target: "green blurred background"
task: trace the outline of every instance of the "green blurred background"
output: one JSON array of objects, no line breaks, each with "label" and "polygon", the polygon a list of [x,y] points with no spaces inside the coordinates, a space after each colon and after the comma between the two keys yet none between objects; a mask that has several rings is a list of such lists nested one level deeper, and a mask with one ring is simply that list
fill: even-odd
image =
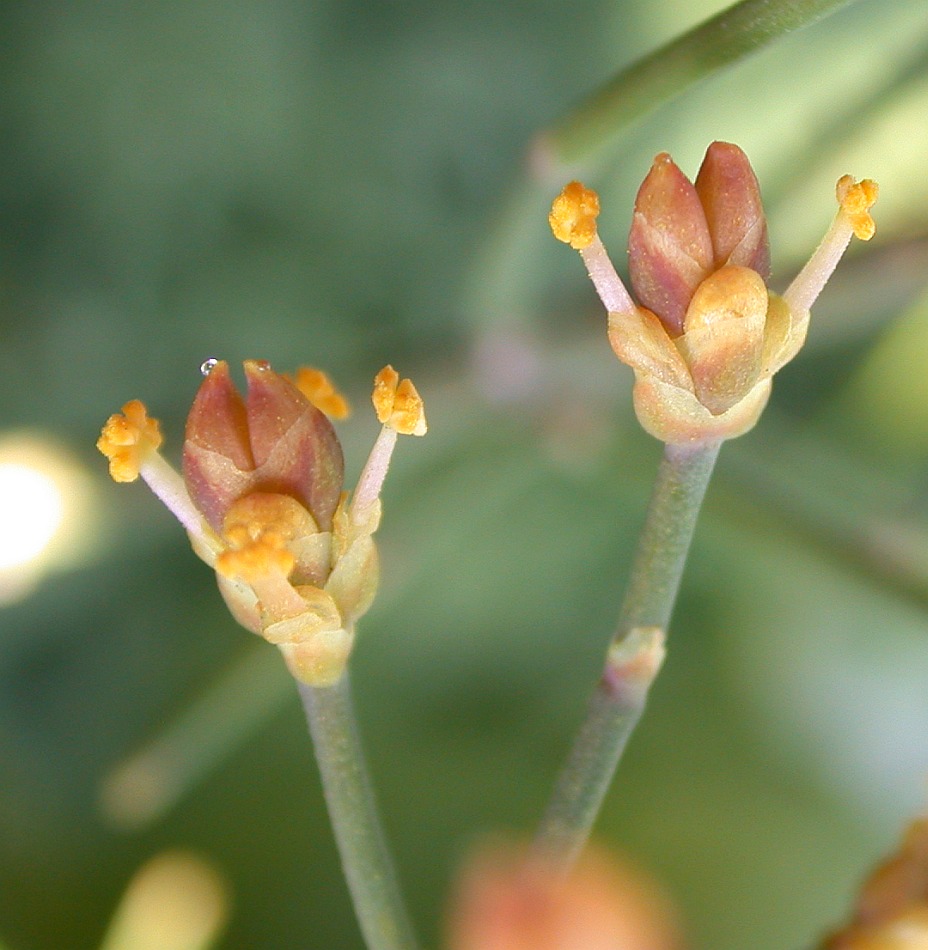
[{"label": "green blurred background", "polygon": [[[515,230],[498,227],[500,201],[522,178],[530,139],[613,72],[724,6],[708,0],[409,0],[276,0],[0,2],[0,465],[39,464],[64,486],[66,522],[49,548],[23,568],[5,553],[0,582],[0,938],[4,950],[97,948],[129,879],[144,861],[170,847],[194,850],[221,876],[232,907],[220,948],[359,948],[297,697],[274,651],[235,627],[179,528],[142,486],[113,486],[93,445],[103,419],[131,397],[142,397],[162,423],[174,459],[204,358],[269,358],[279,370],[324,365],[359,408],[342,430],[350,472],[356,474],[377,428],[365,405],[372,375],[387,361],[415,378],[428,403],[430,435],[401,443],[384,502],[382,594],[362,626],[353,675],[370,763],[416,923],[434,948],[453,868],[487,832],[531,833],[580,716],[612,626],[660,447],[638,431],[629,407],[630,376],[606,345],[603,318],[576,255],[549,238],[544,207],[574,168],[553,174]],[[778,376],[771,408],[756,431],[724,449],[677,608],[668,661],[601,817],[599,836],[664,881],[698,950],[801,947],[845,914],[855,882],[925,803],[928,765],[928,24],[923,0],[862,0],[690,90],[624,132],[596,166],[580,170],[603,194],[602,236],[620,262],[634,193],[655,152],[668,149],[691,175],[710,140],[735,140],[752,156],[768,204],[777,287],[785,287],[833,215],[833,181],[846,171],[881,181],[877,238],[852,252],[817,307],[807,350]],[[39,519],[8,482],[1,504],[10,549],[17,515]]]}]

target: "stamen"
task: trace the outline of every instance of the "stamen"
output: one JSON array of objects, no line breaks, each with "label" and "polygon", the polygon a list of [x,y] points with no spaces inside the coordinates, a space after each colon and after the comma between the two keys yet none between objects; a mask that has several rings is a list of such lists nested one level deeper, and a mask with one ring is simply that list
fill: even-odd
[{"label": "stamen", "polygon": [[226,527],[223,535],[229,546],[217,557],[216,568],[218,573],[231,578],[236,578],[253,585],[260,577],[274,572],[287,577],[295,565],[295,557],[279,534],[256,523],[236,523]]},{"label": "stamen", "polygon": [[351,504],[351,519],[354,524],[358,525],[366,522],[370,508],[378,499],[387,473],[398,436],[397,430],[385,424],[378,436],[361,473]]},{"label": "stamen", "polygon": [[288,377],[306,398],[318,409],[331,418],[340,420],[346,418],[350,413],[350,408],[346,399],[335,387],[328,376],[323,371],[310,367],[300,367],[294,377]]},{"label": "stamen", "polygon": [[399,433],[418,436],[426,435],[427,429],[423,402],[411,380],[407,378],[400,380],[399,374],[389,364],[375,376],[372,400],[379,421]]},{"label": "stamen", "polygon": [[844,176],[837,182],[836,195],[840,207],[828,231],[808,262],[794,280],[783,296],[790,309],[797,313],[809,310],[838,264],[853,235],[868,241],[875,231],[875,225],[868,211],[877,198],[878,188],[877,183],[869,179],[857,182],[850,176]]},{"label": "stamen", "polygon": [[577,181],[568,184],[554,201],[548,220],[555,237],[579,251],[596,290],[608,312],[634,312],[635,305],[614,267],[597,233],[596,219],[600,211],[600,200],[598,194]]},{"label": "stamen", "polygon": [[879,185],[870,178],[857,182],[849,175],[844,175],[837,183],[836,194],[841,210],[847,215],[855,236],[866,241],[872,238],[877,228],[869,210],[878,199]]},{"label": "stamen", "polygon": [[294,566],[295,560],[293,555],[269,537],[263,537],[244,546],[223,551],[217,558],[216,567],[217,572],[227,577],[240,579],[247,583],[252,583],[260,576],[272,572],[277,572],[286,576]]},{"label": "stamen", "polygon": [[614,267],[598,234],[588,247],[579,251],[588,273],[603,304],[609,313],[630,313],[635,311],[635,304]]},{"label": "stamen", "polygon": [[126,483],[134,481],[140,476],[154,493],[178,519],[186,530],[200,543],[205,551],[217,552],[220,547],[218,540],[192,502],[183,479],[157,451],[163,440],[158,421],[148,416],[146,406],[139,400],[132,400],[123,406],[122,414],[114,414],[106,421],[96,447],[109,459],[110,475],[115,481]]},{"label": "stamen", "polygon": [[[151,490],[179,521],[186,530],[207,550],[216,554],[222,549],[219,539],[195,506],[188,492],[182,476],[157,452],[150,452],[142,462],[140,472],[142,478]],[[204,552],[198,552],[203,558]]]},{"label": "stamen", "polygon": [[596,219],[600,212],[600,202],[598,194],[594,190],[586,188],[580,181],[571,181],[562,191],[554,201],[549,216],[549,223],[555,238],[578,250],[588,247],[597,234]]},{"label": "stamen", "polygon": [[142,462],[149,453],[158,449],[163,441],[158,420],[148,417],[145,405],[139,400],[131,400],[122,407],[122,414],[115,414],[109,417],[96,444],[99,451],[109,459],[109,472],[114,481],[129,483],[139,478]]},{"label": "stamen", "polygon": [[309,608],[306,601],[288,580],[285,574],[273,569],[254,576],[249,585],[259,601],[262,620],[262,631],[275,624],[305,614]]}]

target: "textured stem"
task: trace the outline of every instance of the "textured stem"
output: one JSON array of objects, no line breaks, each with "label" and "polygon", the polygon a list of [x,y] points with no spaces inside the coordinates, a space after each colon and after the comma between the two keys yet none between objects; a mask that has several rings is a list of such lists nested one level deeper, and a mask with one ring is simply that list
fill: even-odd
[{"label": "textured stem", "polygon": [[697,518],[721,443],[709,443],[696,446],[666,446],[637,550],[615,637],[610,646],[604,670],[589,703],[587,714],[555,789],[537,836],[537,847],[568,869],[584,845],[597,816],[626,743],[643,712],[649,688],[661,665],[665,636]]},{"label": "textured stem", "polygon": [[626,631],[634,627],[653,626],[667,629],[700,507],[722,443],[713,442],[696,445],[666,445],[653,490],[646,519],[639,541],[615,639],[620,640]]},{"label": "textured stem", "polygon": [[414,950],[416,944],[396,881],[392,862],[380,825],[355,722],[348,676],[346,672],[334,685],[320,688],[298,683],[313,741],[331,821],[347,881],[361,930],[369,950]]}]

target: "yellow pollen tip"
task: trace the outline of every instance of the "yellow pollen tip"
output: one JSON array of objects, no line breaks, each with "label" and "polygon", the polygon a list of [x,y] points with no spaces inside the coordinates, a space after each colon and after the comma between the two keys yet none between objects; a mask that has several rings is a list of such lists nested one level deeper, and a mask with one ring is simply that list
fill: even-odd
[{"label": "yellow pollen tip", "polygon": [[878,198],[879,186],[873,179],[865,179],[858,182],[851,175],[845,175],[837,181],[836,194],[841,210],[845,214],[856,237],[866,241],[874,236],[876,225],[869,211]]},{"label": "yellow pollen tip", "polygon": [[379,421],[401,434],[421,436],[427,433],[427,427],[423,402],[411,380],[407,378],[400,380],[399,374],[389,364],[375,376],[372,400]]},{"label": "yellow pollen tip", "polygon": [[346,418],[350,413],[350,408],[348,402],[336,388],[327,375],[320,370],[309,367],[300,367],[294,377],[289,377],[291,381],[308,400],[314,406],[329,417],[339,420]]},{"label": "yellow pollen tip", "polygon": [[146,406],[139,400],[131,400],[122,407],[122,413],[111,415],[104,425],[96,445],[99,451],[109,459],[109,472],[115,482],[132,482],[138,478],[144,457],[151,451],[156,451],[163,441],[158,420],[148,417]]},{"label": "yellow pollen tip", "polygon": [[231,527],[225,531],[224,536],[230,546],[217,557],[216,566],[217,572],[227,577],[240,579],[248,583],[272,572],[279,572],[288,577],[295,564],[295,557],[278,534],[269,531],[261,532],[256,538],[251,527],[239,524]]},{"label": "yellow pollen tip", "polygon": [[586,188],[580,181],[573,181],[566,186],[554,201],[548,218],[551,229],[556,238],[577,250],[581,250],[589,246],[597,235],[596,219],[600,212],[600,202],[598,194],[594,190]]}]

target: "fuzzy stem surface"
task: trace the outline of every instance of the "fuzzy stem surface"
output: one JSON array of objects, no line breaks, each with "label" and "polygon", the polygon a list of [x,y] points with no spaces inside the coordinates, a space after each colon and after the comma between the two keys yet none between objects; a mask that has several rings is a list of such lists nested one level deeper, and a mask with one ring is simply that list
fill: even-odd
[{"label": "fuzzy stem surface", "polygon": [[365,764],[353,709],[348,672],[331,686],[317,687],[297,682],[313,741],[331,821],[355,911],[368,950],[415,950],[416,944],[396,880],[393,864],[381,827]]},{"label": "fuzzy stem surface", "polygon": [[629,738],[644,710],[647,694],[663,658],[663,644],[699,511],[722,443],[716,442],[694,445],[667,445],[655,482],[644,527],[640,537],[615,636],[611,642],[603,672],[590,699],[585,718],[557,783],[536,838],[536,848],[568,870],[585,844]]}]

